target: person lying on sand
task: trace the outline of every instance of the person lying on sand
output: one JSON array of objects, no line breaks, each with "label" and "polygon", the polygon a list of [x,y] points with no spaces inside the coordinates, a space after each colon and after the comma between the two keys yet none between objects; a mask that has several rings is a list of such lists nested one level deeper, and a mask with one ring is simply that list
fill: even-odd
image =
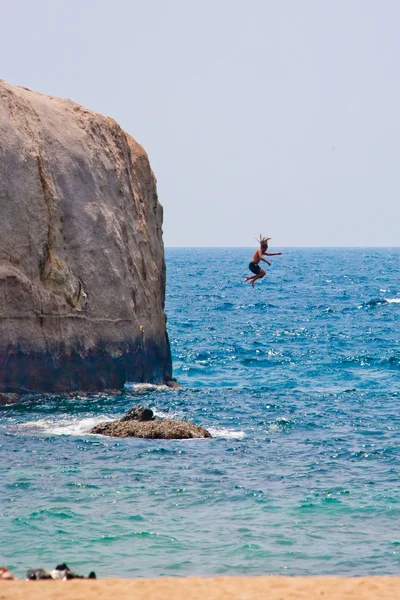
[{"label": "person lying on sand", "polygon": [[274,256],[281,255],[281,252],[271,253],[267,252],[268,248],[268,241],[272,238],[265,238],[260,234],[259,242],[260,244],[260,248],[256,250],[250,263],[249,262],[249,267],[250,271],[255,274],[252,276],[248,276],[244,279],[244,283],[250,281],[253,287],[256,280],[264,277],[266,273],[259,265],[260,261],[266,262],[271,267],[271,263],[267,260],[262,257],[265,256]]}]

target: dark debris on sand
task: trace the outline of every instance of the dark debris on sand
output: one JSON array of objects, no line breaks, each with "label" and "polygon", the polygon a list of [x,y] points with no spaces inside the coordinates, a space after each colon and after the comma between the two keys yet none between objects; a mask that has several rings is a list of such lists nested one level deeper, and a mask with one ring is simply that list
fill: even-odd
[{"label": "dark debris on sand", "polygon": [[[85,579],[85,577],[81,575],[75,573],[64,563],[56,566],[55,570],[49,571],[41,568],[35,569],[28,569],[26,576],[26,580],[32,581],[39,580],[62,580],[81,579]],[[91,571],[87,578],[90,579],[96,579],[96,575],[94,571]]]}]

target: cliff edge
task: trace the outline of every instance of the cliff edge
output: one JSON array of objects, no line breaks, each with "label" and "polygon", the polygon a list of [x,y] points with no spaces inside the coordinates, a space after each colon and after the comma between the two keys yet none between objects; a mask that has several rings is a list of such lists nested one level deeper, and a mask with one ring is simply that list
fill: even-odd
[{"label": "cliff edge", "polygon": [[162,234],[162,208],[157,198],[156,183],[145,150],[112,119],[86,109],[69,100],[47,96],[0,81],[0,392],[12,393],[65,392],[121,389],[126,381],[158,383],[168,382],[173,374],[164,310],[165,286],[165,267]]}]

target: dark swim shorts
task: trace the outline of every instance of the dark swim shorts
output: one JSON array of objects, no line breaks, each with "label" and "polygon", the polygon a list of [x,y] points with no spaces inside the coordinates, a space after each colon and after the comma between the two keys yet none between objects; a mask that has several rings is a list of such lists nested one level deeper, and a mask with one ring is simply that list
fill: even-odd
[{"label": "dark swim shorts", "polygon": [[260,268],[259,264],[252,262],[249,263],[249,268],[251,272],[257,275],[259,274],[261,269]]}]

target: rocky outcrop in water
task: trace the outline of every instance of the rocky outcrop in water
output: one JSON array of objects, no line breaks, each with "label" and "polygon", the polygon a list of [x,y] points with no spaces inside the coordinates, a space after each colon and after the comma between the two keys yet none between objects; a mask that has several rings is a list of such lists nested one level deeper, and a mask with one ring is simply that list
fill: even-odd
[{"label": "rocky outcrop in water", "polygon": [[15,393],[0,393],[0,405],[14,404],[18,402],[20,398],[20,395]]},{"label": "rocky outcrop in water", "polygon": [[0,393],[64,392],[121,389],[126,381],[164,383],[171,379],[171,359],[164,312],[165,268],[162,235],[162,208],[158,201],[155,180],[144,149],[112,119],[85,109],[71,101],[47,96],[0,82]]},{"label": "rocky outcrop in water", "polygon": [[139,406],[135,406],[119,420],[100,423],[90,430],[90,433],[98,434],[115,437],[135,437],[155,439],[178,439],[201,438],[212,438],[211,434],[205,429],[199,426],[189,422],[180,420],[155,418],[151,409]]}]

